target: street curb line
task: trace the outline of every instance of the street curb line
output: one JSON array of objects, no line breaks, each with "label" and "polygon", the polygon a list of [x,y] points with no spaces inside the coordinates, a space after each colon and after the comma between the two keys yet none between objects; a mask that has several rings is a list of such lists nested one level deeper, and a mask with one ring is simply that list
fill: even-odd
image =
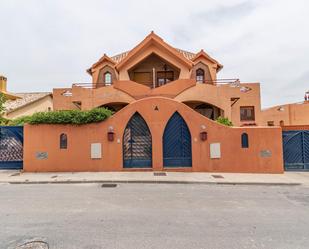
[{"label": "street curb line", "polygon": [[20,182],[15,181],[1,182],[0,183],[6,183],[18,185],[19,184],[77,184],[106,183],[116,183],[120,184],[122,183],[126,184],[130,183],[137,184],[141,183],[142,184],[185,184],[208,185],[244,185],[267,186],[298,186],[303,184],[301,183],[275,183],[269,182],[265,183],[257,182],[209,182],[187,181],[170,181],[140,180],[97,180],[87,181],[73,180],[69,181],[65,180],[66,181],[18,181]]}]

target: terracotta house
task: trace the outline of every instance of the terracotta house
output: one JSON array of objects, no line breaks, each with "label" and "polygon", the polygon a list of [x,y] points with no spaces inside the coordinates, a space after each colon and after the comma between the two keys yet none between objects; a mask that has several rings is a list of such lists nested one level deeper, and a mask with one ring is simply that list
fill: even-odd
[{"label": "terracotta house", "polygon": [[[111,171],[134,170],[169,170],[192,171],[249,172],[262,172],[281,173],[283,169],[281,127],[265,127],[265,119],[261,111],[260,94],[260,83],[241,82],[237,79],[218,79],[217,74],[223,68],[222,64],[202,50],[194,53],[175,48],[167,43],[152,31],[147,37],[131,50],[114,56],[104,55],[87,70],[92,79],[91,83],[74,83],[72,88],[53,89],[53,110],[63,110],[76,109],[87,110],[97,107],[107,107],[116,112],[112,117],[101,123],[80,126],[60,125],[25,125],[24,171]],[[215,120],[220,116],[228,118],[234,124],[233,128],[218,124]]]}]

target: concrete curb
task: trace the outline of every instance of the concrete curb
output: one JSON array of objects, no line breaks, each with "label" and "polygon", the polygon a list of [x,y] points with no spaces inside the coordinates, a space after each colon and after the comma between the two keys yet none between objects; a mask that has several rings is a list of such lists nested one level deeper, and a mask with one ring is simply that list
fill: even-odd
[{"label": "concrete curb", "polygon": [[16,184],[14,185],[23,184],[89,184],[93,183],[104,184],[108,183],[125,184],[133,183],[134,184],[185,184],[208,185],[242,185],[265,186],[299,186],[303,184],[301,183],[289,183],[267,182],[214,182],[210,182],[188,181],[178,181],[170,180],[172,181],[165,180],[161,181],[149,180],[91,180],[87,181],[77,180],[62,180],[64,181],[59,180],[61,181],[14,181],[0,182],[1,183]]}]

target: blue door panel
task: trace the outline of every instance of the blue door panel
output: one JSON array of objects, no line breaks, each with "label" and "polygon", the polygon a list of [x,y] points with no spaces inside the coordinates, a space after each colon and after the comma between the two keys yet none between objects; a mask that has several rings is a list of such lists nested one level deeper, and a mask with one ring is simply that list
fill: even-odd
[{"label": "blue door panel", "polygon": [[129,121],[125,129],[123,137],[123,164],[124,168],[152,168],[152,140],[150,131],[145,121],[139,113],[135,113]]},{"label": "blue door panel", "polygon": [[292,131],[283,131],[283,150],[284,164],[285,170],[300,170],[304,171],[309,170],[309,131],[299,130],[296,130]]},{"label": "blue door panel", "polygon": [[168,122],[165,129],[163,137],[163,163],[164,167],[192,167],[191,136],[190,132],[184,120],[178,112],[175,112]]}]

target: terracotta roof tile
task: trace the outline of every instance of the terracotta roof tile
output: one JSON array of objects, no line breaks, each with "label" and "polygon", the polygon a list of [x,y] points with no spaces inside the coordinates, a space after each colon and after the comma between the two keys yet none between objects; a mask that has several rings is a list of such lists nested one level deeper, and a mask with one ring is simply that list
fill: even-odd
[{"label": "terracotta roof tile", "polygon": [[20,97],[20,99],[12,100],[7,100],[4,105],[6,110],[6,112],[11,112],[14,110],[24,106],[30,103],[34,102],[47,96],[52,94],[49,92],[36,92],[32,93],[14,93],[14,95]]},{"label": "terracotta roof tile", "polygon": [[[117,63],[117,64],[121,62],[128,54],[131,51],[127,51],[122,53],[121,53],[111,57],[111,59]],[[194,53],[179,49],[176,48],[176,50],[182,54],[186,59],[191,60],[197,55]]]}]

